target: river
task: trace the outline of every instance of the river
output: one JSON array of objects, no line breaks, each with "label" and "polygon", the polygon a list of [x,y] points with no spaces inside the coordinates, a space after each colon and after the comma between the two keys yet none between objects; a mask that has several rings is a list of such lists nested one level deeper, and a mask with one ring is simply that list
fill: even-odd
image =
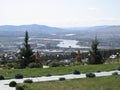
[{"label": "river", "polygon": [[64,40],[64,39],[56,46],[63,48],[70,48],[68,47],[75,48],[80,48],[80,46],[76,44],[79,42],[76,40]]}]

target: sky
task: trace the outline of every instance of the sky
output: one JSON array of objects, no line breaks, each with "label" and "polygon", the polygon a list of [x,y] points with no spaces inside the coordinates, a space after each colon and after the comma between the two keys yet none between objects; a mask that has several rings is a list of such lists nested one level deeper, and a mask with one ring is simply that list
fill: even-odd
[{"label": "sky", "polygon": [[120,0],[0,0],[0,25],[20,25],[35,24],[52,26],[57,27],[80,27],[91,26],[110,25],[120,25]]}]

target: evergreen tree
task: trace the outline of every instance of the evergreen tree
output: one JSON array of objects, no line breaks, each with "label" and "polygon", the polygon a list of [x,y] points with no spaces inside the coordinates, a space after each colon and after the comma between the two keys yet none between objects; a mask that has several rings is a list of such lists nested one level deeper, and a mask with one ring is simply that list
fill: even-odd
[{"label": "evergreen tree", "polygon": [[99,40],[98,42],[97,38],[96,36],[95,40],[92,41],[91,49],[89,53],[90,53],[88,60],[88,63],[91,64],[102,64],[103,62],[102,56],[99,50],[98,51]]},{"label": "evergreen tree", "polygon": [[25,37],[23,46],[20,50],[20,66],[21,68],[25,68],[29,63],[33,62],[33,57],[32,59],[33,53],[33,52],[29,43],[28,44],[29,38],[27,30],[25,33]]}]

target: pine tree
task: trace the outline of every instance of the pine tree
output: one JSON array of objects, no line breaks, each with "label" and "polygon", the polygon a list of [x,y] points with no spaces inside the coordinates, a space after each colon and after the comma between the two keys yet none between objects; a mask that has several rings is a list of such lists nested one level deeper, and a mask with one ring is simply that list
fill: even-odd
[{"label": "pine tree", "polygon": [[99,50],[98,51],[99,40],[98,42],[97,38],[96,36],[95,40],[92,41],[91,49],[89,53],[90,53],[88,60],[88,63],[91,64],[102,64],[103,62],[102,56]]},{"label": "pine tree", "polygon": [[21,68],[25,68],[29,63],[33,62],[33,57],[32,59],[33,53],[33,52],[29,43],[28,44],[29,38],[27,30],[25,33],[24,45],[23,43],[24,46],[20,49],[20,66]]}]

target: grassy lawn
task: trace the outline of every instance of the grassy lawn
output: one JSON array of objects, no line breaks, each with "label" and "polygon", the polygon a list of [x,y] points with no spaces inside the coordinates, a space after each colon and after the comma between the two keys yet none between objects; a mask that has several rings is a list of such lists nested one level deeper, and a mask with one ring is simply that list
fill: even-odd
[{"label": "grassy lawn", "polygon": [[106,65],[104,64],[102,65],[90,65],[82,66],[84,65],[77,66],[73,66],[59,67],[49,68],[43,69],[39,68],[41,69],[36,68],[30,69],[31,68],[21,69],[16,69],[10,70],[6,69],[4,70],[0,70],[0,75],[2,75],[6,78],[14,78],[14,75],[20,73],[24,75],[24,77],[32,77],[41,76],[45,75],[49,73],[53,75],[65,74],[69,74],[72,73],[73,70],[78,70],[82,72],[82,73],[91,72],[95,72],[96,70],[107,71],[116,69],[119,65],[120,67],[120,64],[106,64]]},{"label": "grassy lawn", "polygon": [[21,84],[24,86],[25,90],[120,90],[120,77],[119,75],[117,76],[113,76],[94,78],[79,79],[73,80],[57,81],[46,82],[42,82],[29,84]]}]

